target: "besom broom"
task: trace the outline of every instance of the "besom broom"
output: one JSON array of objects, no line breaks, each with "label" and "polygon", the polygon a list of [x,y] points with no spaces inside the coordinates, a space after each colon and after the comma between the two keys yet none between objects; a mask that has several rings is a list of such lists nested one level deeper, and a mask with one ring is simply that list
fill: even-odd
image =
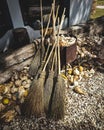
[{"label": "besom broom", "polygon": [[29,69],[29,73],[31,76],[35,76],[37,72],[38,68],[40,65],[40,47],[39,47],[32,61]]},{"label": "besom broom", "polygon": [[[56,52],[57,48],[56,46],[53,57],[52,61],[53,60],[51,64],[52,64],[51,67],[51,69],[49,71],[48,77],[45,84],[44,91],[44,109],[47,116],[47,117],[51,116],[48,114],[50,114],[50,110],[51,98],[53,89],[54,79],[54,64],[56,56]],[[56,17],[55,14],[55,2],[54,0],[52,6],[53,12],[53,16],[52,14],[53,18],[53,37],[55,40],[55,34],[56,36],[55,31],[55,25],[58,14],[59,5],[56,12]]]},{"label": "besom broom", "polygon": [[[53,88],[54,80],[54,63],[55,57],[55,53],[54,51],[53,61],[52,65],[51,70],[49,70],[48,78],[46,80],[44,90],[44,109],[47,116],[48,117],[50,109],[51,97],[52,92]],[[55,48],[55,50],[56,50],[56,49]]]},{"label": "besom broom", "polygon": [[[46,60],[49,49],[49,46],[48,46],[46,54],[43,61],[42,62],[39,68],[38,67],[36,62],[35,64],[36,60],[37,57],[38,58],[39,57],[40,59],[39,55],[40,51],[40,47],[37,53],[36,58],[35,57],[34,60],[30,69],[34,75],[35,72],[35,76],[32,82],[28,97],[26,99],[24,103],[25,104],[22,104],[21,110],[23,115],[30,116],[32,115],[39,116],[44,112],[44,103],[43,99],[44,101],[43,94],[43,87],[46,73],[44,72],[46,71],[42,71],[44,65]],[[47,34],[48,26],[49,28],[50,18],[47,24],[47,26],[44,36],[44,39],[46,34]],[[51,17],[52,12],[52,8],[51,10],[50,17]],[[44,40],[43,38],[42,40]],[[36,73],[37,71],[37,75]],[[39,76],[40,74],[40,78]],[[29,109],[28,107],[29,105]]]},{"label": "besom broom", "polygon": [[[45,78],[46,72],[41,70],[43,69],[46,59],[49,49],[49,46],[48,46],[46,54],[43,62],[42,62],[40,67],[39,68],[37,73],[32,82],[30,89],[29,94],[21,108],[23,116],[24,115],[29,116],[34,115],[38,117],[38,116],[42,116],[41,115],[44,111],[44,102],[43,93],[43,89]],[[29,108],[27,107],[28,105],[29,107]]]},{"label": "besom broom", "polygon": [[43,93],[44,89],[44,84],[46,72],[45,71],[47,65],[49,61],[54,49],[56,44],[54,44],[49,55],[45,64],[39,77],[36,81],[36,79],[34,80],[32,85],[35,85],[31,87],[28,95],[23,105],[22,104],[22,108],[21,111],[22,109],[22,114],[28,116],[29,116],[33,115],[37,117],[41,116],[44,112],[44,94],[43,96],[44,92]]},{"label": "besom broom", "polygon": [[60,25],[58,31],[57,37],[58,49],[58,73],[56,82],[54,87],[52,99],[51,110],[51,118],[52,118],[56,120],[63,119],[64,117],[64,90],[65,86],[64,88],[64,82],[60,74],[60,50],[59,39],[59,35],[62,24],[65,16],[65,14],[64,16],[65,11],[64,9],[63,13]]}]

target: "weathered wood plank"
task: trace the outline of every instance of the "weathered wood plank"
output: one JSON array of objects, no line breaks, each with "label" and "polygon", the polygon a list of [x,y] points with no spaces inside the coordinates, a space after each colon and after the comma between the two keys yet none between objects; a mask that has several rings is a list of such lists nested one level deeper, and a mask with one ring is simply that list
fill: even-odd
[{"label": "weathered wood plank", "polygon": [[[17,50],[12,52],[11,54],[7,55],[3,54],[5,55],[0,56],[0,59],[3,59],[1,61],[0,68],[4,68],[6,69],[16,64],[18,64],[29,58],[33,56],[35,52],[35,45],[34,44],[31,44],[27,45]],[[1,69],[0,70],[1,73]]]},{"label": "weathered wood plank", "polygon": [[8,55],[2,54],[4,55],[0,56],[1,61],[0,66],[0,83],[4,83],[5,82],[11,77],[13,70],[19,70],[19,71],[23,69],[25,67],[23,66],[29,65],[30,65],[30,64],[35,53],[36,49],[34,44],[29,44],[17,50],[12,52],[12,53]]}]

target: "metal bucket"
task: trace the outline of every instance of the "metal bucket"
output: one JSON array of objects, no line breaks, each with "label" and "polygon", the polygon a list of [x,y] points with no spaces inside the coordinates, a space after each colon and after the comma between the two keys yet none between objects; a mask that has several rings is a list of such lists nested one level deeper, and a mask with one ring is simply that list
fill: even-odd
[{"label": "metal bucket", "polygon": [[76,51],[77,53],[77,47],[75,42],[74,44],[66,47],[65,45],[65,47],[61,47],[60,49],[61,53],[61,67],[66,66],[66,65],[71,63],[75,60],[77,56]]}]

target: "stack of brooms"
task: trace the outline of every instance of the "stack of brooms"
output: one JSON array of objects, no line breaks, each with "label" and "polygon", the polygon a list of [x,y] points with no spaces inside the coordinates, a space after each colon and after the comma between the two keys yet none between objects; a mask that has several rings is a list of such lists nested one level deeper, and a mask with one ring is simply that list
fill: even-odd
[{"label": "stack of brooms", "polygon": [[[64,82],[61,76],[60,75],[60,54],[59,35],[65,16],[64,13],[65,13],[65,9],[63,12],[63,14],[60,21],[58,17],[59,6],[58,5],[56,12],[55,9],[55,0],[53,0],[51,11],[49,17],[50,17],[45,30],[45,32],[43,35],[43,22],[42,5],[42,1],[40,0],[41,14],[41,25],[42,23],[41,30],[42,37],[41,39],[41,43],[30,66],[30,74],[35,77],[34,78],[30,88],[29,93],[25,101],[22,106],[22,114],[24,114],[26,116],[31,116],[33,115],[37,117],[41,116],[45,113],[48,118],[52,118],[56,120],[65,118],[64,117]],[[51,18],[52,18],[52,22],[53,24],[52,29],[52,33],[50,37],[50,39],[51,43],[48,44],[46,48],[45,45],[45,40],[49,26]],[[58,26],[56,30],[55,24],[56,26],[56,21],[58,22]]]}]

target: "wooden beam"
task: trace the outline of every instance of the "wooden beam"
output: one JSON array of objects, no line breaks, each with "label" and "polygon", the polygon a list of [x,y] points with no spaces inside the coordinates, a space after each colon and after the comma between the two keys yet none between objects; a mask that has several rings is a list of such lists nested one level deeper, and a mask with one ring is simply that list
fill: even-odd
[{"label": "wooden beam", "polygon": [[20,71],[21,70],[25,67],[24,66],[30,65],[31,62],[36,50],[36,48],[34,44],[29,44],[17,50],[12,52],[12,53],[8,55],[2,54],[0,57],[0,83],[4,83],[5,82],[9,79],[10,79],[11,76],[13,71],[16,70]]}]

